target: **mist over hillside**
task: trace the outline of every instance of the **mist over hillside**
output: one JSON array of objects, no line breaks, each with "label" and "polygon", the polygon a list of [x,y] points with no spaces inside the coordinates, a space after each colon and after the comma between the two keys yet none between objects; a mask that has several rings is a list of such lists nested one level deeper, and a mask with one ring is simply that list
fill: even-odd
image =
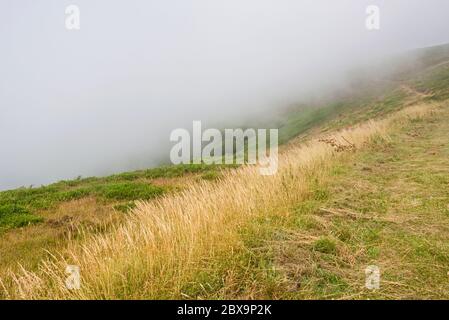
[{"label": "mist over hillside", "polygon": [[[71,31],[65,29],[65,8],[74,1],[18,1],[7,0],[0,3],[0,142],[2,149],[0,160],[0,189],[42,184],[78,176],[102,175],[157,165],[168,157],[170,131],[179,127],[191,128],[192,120],[202,120],[206,126],[235,126],[267,119],[283,108],[350,89],[356,80],[381,77],[392,70],[391,64],[378,65],[387,58],[409,50],[449,42],[448,2],[444,0],[419,1],[322,1],[264,0],[211,2],[203,0],[133,1],[80,0],[75,3],[80,8],[81,30]],[[375,4],[380,8],[380,30],[370,30],[365,27],[366,7]],[[402,63],[413,68],[416,59],[410,58]]]}]

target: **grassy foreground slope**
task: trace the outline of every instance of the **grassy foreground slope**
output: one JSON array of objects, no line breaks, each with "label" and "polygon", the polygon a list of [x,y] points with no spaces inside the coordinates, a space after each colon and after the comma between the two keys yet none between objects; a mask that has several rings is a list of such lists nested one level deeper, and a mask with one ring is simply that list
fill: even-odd
[{"label": "grassy foreground slope", "polygon": [[[429,65],[404,79],[381,95],[358,106],[356,102],[324,110],[325,117],[315,117],[313,111],[289,119],[283,131],[292,136],[308,131],[309,138],[292,140],[282,148],[279,173],[272,177],[261,177],[256,168],[246,167],[232,171],[206,166],[179,166],[128,173],[106,178],[93,178],[62,182],[43,188],[23,189],[0,193],[0,227],[4,227],[0,235],[0,259],[1,296],[5,298],[260,298],[447,297],[447,290],[441,272],[447,257],[445,221],[447,194],[437,192],[448,182],[444,170],[447,149],[436,147],[444,144],[449,78],[448,67],[439,59],[436,66]],[[364,270],[367,264],[379,265],[382,275],[382,289],[376,292],[364,290]],[[82,290],[68,291],[64,285],[66,264],[81,266]],[[428,158],[419,153],[429,145],[436,148]],[[23,264],[26,269],[16,268],[15,261]],[[416,210],[411,212],[407,196]],[[420,185],[418,177],[427,176]],[[135,200],[150,200],[142,204]]]},{"label": "grassy foreground slope", "polygon": [[47,250],[53,251],[65,246],[68,240],[82,237],[81,229],[91,232],[103,232],[113,224],[119,223],[126,218],[126,213],[135,206],[135,200],[150,200],[182,190],[189,182],[200,180],[216,180],[219,176],[222,168],[218,166],[194,165],[178,165],[124,173],[102,178],[93,177],[59,182],[51,185],[34,188],[21,188],[14,190],[0,192],[0,274],[10,268],[17,268],[19,264],[28,268],[36,268],[41,260],[47,256]]},{"label": "grassy foreground slope", "polygon": [[[296,299],[324,298],[328,299],[381,298],[394,299],[449,298],[449,124],[446,119],[449,115],[449,105],[447,101],[440,110],[427,117],[413,119],[391,133],[387,139],[374,139],[360,151],[346,155],[334,163],[326,174],[316,181],[302,201],[282,215],[273,214],[253,223],[244,234],[246,251],[260,264],[265,265],[265,270],[248,269],[249,277],[255,280],[243,289],[240,294],[230,296],[259,298]],[[371,265],[379,266],[381,278],[379,290],[368,290],[365,286],[365,268]]]}]

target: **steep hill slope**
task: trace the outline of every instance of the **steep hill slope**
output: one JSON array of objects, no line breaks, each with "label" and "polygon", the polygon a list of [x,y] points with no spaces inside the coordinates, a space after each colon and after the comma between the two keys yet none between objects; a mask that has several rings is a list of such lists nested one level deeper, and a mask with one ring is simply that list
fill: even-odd
[{"label": "steep hill slope", "polygon": [[[281,172],[273,177],[262,178],[253,167],[233,168],[201,165],[165,167],[102,178],[77,179],[39,188],[25,188],[0,193],[0,276],[3,286],[2,297],[45,298],[257,298],[447,297],[448,291],[441,284],[443,279],[441,271],[448,256],[445,223],[447,194],[439,191],[446,185],[447,129],[445,121],[449,88],[449,68],[439,49],[435,49],[418,70],[409,70],[393,81],[378,95],[358,97],[317,108],[293,110],[281,127]],[[364,268],[370,264],[378,265],[382,273],[382,289],[373,293],[364,289]],[[84,284],[79,292],[67,290],[64,285],[66,264],[80,265]]]}]

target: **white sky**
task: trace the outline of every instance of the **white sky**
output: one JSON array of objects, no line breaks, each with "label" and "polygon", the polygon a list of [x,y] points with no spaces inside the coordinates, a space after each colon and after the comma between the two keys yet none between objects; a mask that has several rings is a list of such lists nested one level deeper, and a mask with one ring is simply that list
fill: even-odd
[{"label": "white sky", "polygon": [[[0,189],[49,182],[78,176],[101,175],[154,165],[168,156],[169,132],[178,127],[190,127],[193,119],[209,123],[232,122],[298,101],[307,93],[343,83],[346,70],[357,64],[364,64],[382,55],[449,42],[449,1],[445,0],[312,0],[70,0],[0,0]],[[70,4],[78,5],[81,11],[81,28],[78,32],[65,30],[65,7]],[[365,27],[366,7],[373,4],[380,7],[380,31],[368,31]]]}]

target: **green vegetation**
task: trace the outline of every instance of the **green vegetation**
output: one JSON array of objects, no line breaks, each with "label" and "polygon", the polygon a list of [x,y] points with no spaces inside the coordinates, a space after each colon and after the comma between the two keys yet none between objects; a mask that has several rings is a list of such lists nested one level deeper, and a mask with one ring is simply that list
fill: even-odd
[{"label": "green vegetation", "polygon": [[[42,212],[55,209],[60,204],[89,197],[93,197],[103,203],[110,204],[118,211],[125,212],[134,207],[133,200],[148,200],[176,190],[177,186],[171,183],[170,179],[185,177],[192,175],[200,175],[201,179],[210,180],[218,179],[221,170],[230,167],[215,165],[194,164],[190,165],[165,166],[152,169],[121,173],[103,178],[97,177],[84,178],[80,177],[74,180],[62,181],[50,185],[35,188],[31,187],[0,192],[0,224],[1,230],[25,226],[29,224],[45,221],[41,216]],[[154,185],[153,180],[161,179],[168,180],[162,185]]]},{"label": "green vegetation", "polygon": [[99,194],[103,197],[107,199],[116,200],[147,200],[163,194],[166,190],[164,188],[142,183],[131,183],[115,183],[102,186],[100,188]]},{"label": "green vegetation", "polygon": [[293,138],[306,131],[318,125],[322,124],[340,112],[344,104],[342,103],[337,103],[333,104],[329,104],[328,106],[320,107],[304,107],[292,112],[286,120],[280,127],[279,142],[282,144],[287,142]]},{"label": "green vegetation", "polygon": [[220,173],[216,172],[209,172],[202,174],[201,177],[204,180],[210,180],[208,181],[218,180],[220,177]]},{"label": "green vegetation", "polygon": [[297,136],[305,133],[313,129],[320,129],[325,131],[348,127],[367,120],[386,116],[404,107],[404,103],[409,97],[402,87],[389,87],[385,86],[382,96],[375,96],[373,92],[364,94],[363,96],[354,96],[337,102],[311,107],[301,107],[290,112],[285,118],[279,126],[279,143],[282,144],[287,142]]},{"label": "green vegetation", "polygon": [[329,254],[335,254],[336,250],[336,246],[335,242],[331,239],[324,237],[322,237],[314,242],[313,247],[314,250],[318,252]]},{"label": "green vegetation", "polygon": [[429,98],[434,100],[443,101],[449,99],[449,60],[445,66],[437,70],[433,70],[422,75],[419,79],[414,82],[418,90],[424,91],[428,91],[433,92]]},{"label": "green vegetation", "polygon": [[14,228],[21,227],[37,223],[42,221],[42,218],[39,217],[30,213],[26,208],[18,206],[12,205],[2,205],[0,208],[0,232],[6,230],[10,228]]},{"label": "green vegetation", "polygon": [[126,213],[131,210],[135,208],[136,206],[135,202],[127,202],[129,203],[125,203],[116,205],[113,207],[114,209],[124,213]]}]

